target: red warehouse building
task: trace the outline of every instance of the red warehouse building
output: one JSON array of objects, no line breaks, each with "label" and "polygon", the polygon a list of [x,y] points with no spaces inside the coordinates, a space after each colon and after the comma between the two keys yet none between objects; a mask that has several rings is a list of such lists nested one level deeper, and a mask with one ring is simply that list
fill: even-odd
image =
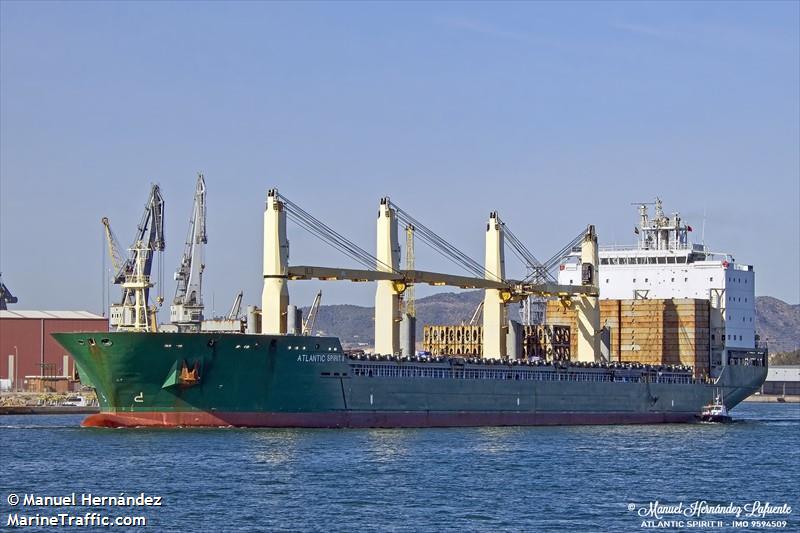
[{"label": "red warehouse building", "polygon": [[84,311],[34,311],[0,310],[0,377],[5,385],[13,390],[23,390],[25,376],[72,376],[74,372],[74,363],[67,353],[49,334],[59,332],[72,332],[81,331],[104,332],[109,330],[108,318]]}]

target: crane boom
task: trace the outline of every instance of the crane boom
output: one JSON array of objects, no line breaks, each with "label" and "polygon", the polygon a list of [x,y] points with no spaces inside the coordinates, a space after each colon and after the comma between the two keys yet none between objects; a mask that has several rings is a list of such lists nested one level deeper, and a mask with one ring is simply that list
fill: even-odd
[{"label": "crane boom", "polygon": [[243,292],[244,291],[240,290],[237,295],[235,299],[231,309],[227,316],[227,320],[236,320],[240,314],[242,299],[243,301]]},{"label": "crane boom", "polygon": [[165,248],[164,225],[164,201],[160,192],[160,188],[157,184],[153,184],[141,219],[137,229],[137,233],[129,259],[131,272],[134,268],[133,265],[136,260],[136,244],[141,242],[150,250],[146,252],[143,274],[149,276],[152,269],[154,252],[162,252]]},{"label": "crane boom", "polygon": [[116,284],[122,283],[125,279],[126,271],[125,267],[128,259],[124,257],[121,251],[121,247],[116,236],[112,230],[110,225],[110,221],[108,217],[103,217],[100,222],[103,224],[110,258],[114,274],[113,282]]},{"label": "crane boom", "polygon": [[207,242],[206,227],[206,188],[203,174],[198,174],[191,217],[183,255],[179,267],[174,276],[177,283],[176,291],[170,314],[172,323],[179,325],[179,329],[190,331],[199,330],[203,317],[202,284],[202,275],[204,268],[203,258],[204,246]]},{"label": "crane boom", "polygon": [[311,307],[308,315],[302,326],[302,335],[312,335],[317,316],[321,302],[322,291],[320,290],[315,297]]},{"label": "crane boom", "polygon": [[477,325],[480,316],[483,308],[484,302],[484,300],[481,300],[477,306],[472,316],[469,321],[468,325]]}]

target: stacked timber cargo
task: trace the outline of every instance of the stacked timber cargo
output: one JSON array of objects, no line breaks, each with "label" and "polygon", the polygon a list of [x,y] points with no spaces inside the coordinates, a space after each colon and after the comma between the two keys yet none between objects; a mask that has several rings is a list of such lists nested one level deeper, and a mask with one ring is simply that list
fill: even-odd
[{"label": "stacked timber cargo", "polygon": [[570,361],[572,351],[571,344],[571,325],[525,325],[523,328],[523,358],[534,359]]},{"label": "stacked timber cargo", "polygon": [[454,355],[479,356],[482,352],[482,334],[480,326],[462,325],[451,326],[427,325],[423,327],[423,350],[438,355]]},{"label": "stacked timber cargo", "polygon": [[[561,328],[568,327],[571,332],[578,332],[577,317],[574,306],[565,306],[558,300],[547,301],[547,305],[545,317],[546,325],[552,327],[558,326]],[[569,335],[569,343],[570,353],[577,353],[577,335]]]},{"label": "stacked timber cargo", "polygon": [[693,366],[697,376],[708,373],[710,344],[709,313],[709,300],[687,299],[678,300],[626,300],[622,302],[620,313],[620,328],[619,361],[636,361],[653,364],[681,364]]},{"label": "stacked timber cargo", "polygon": [[[610,356],[612,361],[637,362],[648,364],[679,364],[693,366],[697,376],[707,374],[709,362],[709,301],[697,299],[638,299],[634,300],[600,300],[601,324],[610,329]],[[556,300],[547,303],[547,324],[571,325],[574,332],[577,325],[577,319],[574,307],[566,307]],[[575,351],[576,339],[572,338],[571,347]]]},{"label": "stacked timber cargo", "polygon": [[[423,349],[435,355],[449,355],[482,356],[482,327],[463,325],[456,326],[427,325],[423,326]],[[569,326],[559,325],[550,326],[538,325],[526,325],[523,330],[523,358],[537,358],[551,360],[569,360],[571,351],[571,331]]]}]

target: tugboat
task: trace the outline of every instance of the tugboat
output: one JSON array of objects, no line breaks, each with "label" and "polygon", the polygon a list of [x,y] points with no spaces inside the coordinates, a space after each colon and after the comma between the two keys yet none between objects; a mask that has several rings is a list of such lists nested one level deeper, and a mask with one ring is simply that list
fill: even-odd
[{"label": "tugboat", "polygon": [[722,400],[721,394],[715,396],[713,403],[704,406],[700,418],[701,421],[706,422],[725,423],[732,422],[732,418],[728,414],[727,409]]}]

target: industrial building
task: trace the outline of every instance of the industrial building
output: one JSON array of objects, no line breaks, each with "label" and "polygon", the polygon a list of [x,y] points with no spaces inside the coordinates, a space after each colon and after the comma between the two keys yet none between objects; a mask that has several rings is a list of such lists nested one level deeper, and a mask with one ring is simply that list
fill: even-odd
[{"label": "industrial building", "polygon": [[50,333],[61,332],[90,331],[108,331],[108,318],[85,311],[46,311],[0,310],[0,390],[27,390],[26,381],[29,377],[31,384],[36,383],[36,389],[42,389],[43,378],[73,378],[75,371],[74,363],[63,348],[51,337]]},{"label": "industrial building", "polygon": [[786,365],[784,366],[771,366],[768,371],[766,382],[762,385],[760,393],[765,395],[792,396],[800,396],[800,365]]}]

